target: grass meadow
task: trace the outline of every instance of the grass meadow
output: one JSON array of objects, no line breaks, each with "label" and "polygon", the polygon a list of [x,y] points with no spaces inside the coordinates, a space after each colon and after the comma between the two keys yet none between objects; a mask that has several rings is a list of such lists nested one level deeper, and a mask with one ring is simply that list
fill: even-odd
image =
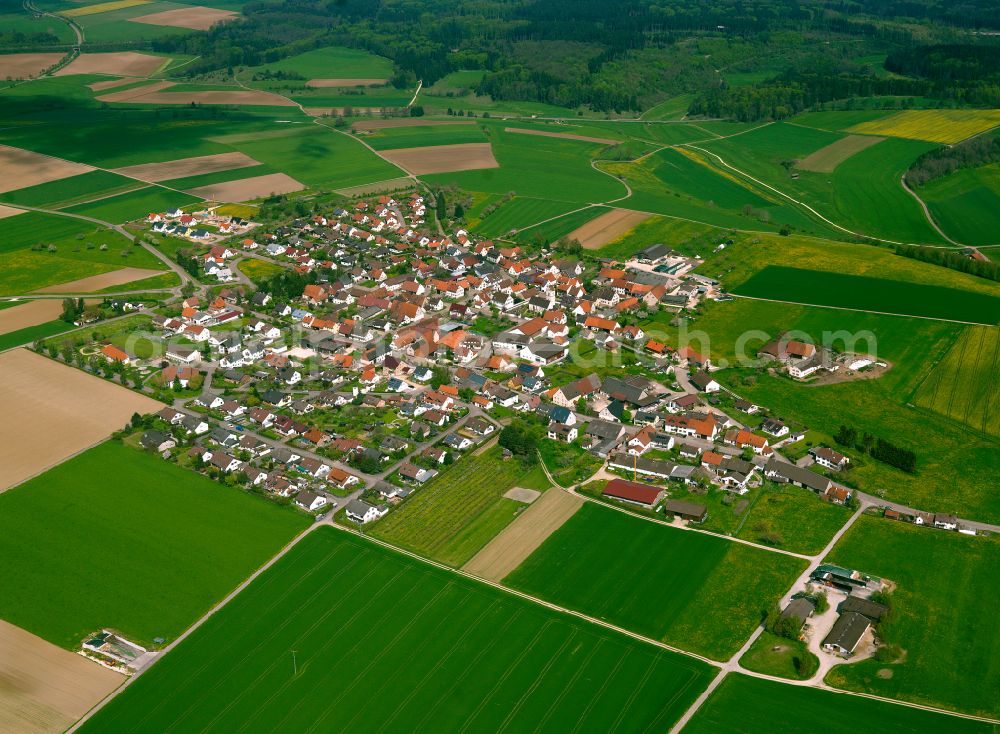
[{"label": "grass meadow", "polygon": [[805,561],[702,534],[670,528],[588,502],[510,575],[504,579],[504,584],[711,658],[723,660],[735,653],[756,627],[763,615],[781,596],[805,567]]},{"label": "grass meadow", "polygon": [[[580,209],[578,204],[550,200],[525,197],[515,197],[492,213],[489,217],[482,219],[475,229],[477,233],[487,237],[498,237],[508,235],[512,231],[550,219],[555,220],[570,211]],[[533,237],[537,227],[531,227],[528,231]]]},{"label": "grass meadow", "polygon": [[683,729],[688,734],[739,734],[750,731],[767,732],[771,734],[799,734],[806,725],[812,734],[841,734],[847,721],[863,721],[866,728],[885,734],[993,734],[994,727],[988,724],[874,700],[806,687],[788,685],[737,674],[729,674]]},{"label": "grass meadow", "polygon": [[100,196],[106,196],[144,187],[143,183],[107,171],[95,170],[80,175],[45,183],[0,194],[0,202],[10,203],[43,208],[58,208],[94,199]]},{"label": "grass meadow", "polygon": [[395,545],[452,566],[461,566],[514,519],[525,504],[502,497],[504,493],[516,484],[526,471],[519,461],[501,461],[501,448],[494,446],[478,456],[468,455],[417,490],[411,498],[370,529],[370,534]]},{"label": "grass meadow", "polygon": [[734,294],[812,305],[864,310],[894,314],[970,322],[994,325],[1000,322],[1000,295],[990,295],[939,286],[840,273],[823,272],[782,266],[769,265],[733,290]]},{"label": "grass meadow", "polygon": [[578,721],[595,731],[667,731],[705,687],[713,672],[706,664],[645,644],[453,574],[345,533],[322,527],[308,537],[83,727],[85,734],[157,730],[330,731],[566,731],[568,722]]},{"label": "grass meadow", "polygon": [[829,556],[829,561],[891,580],[895,585],[889,619],[881,624],[881,639],[902,649],[901,658],[895,662],[881,662],[874,659],[832,669],[826,680],[834,686],[1000,719],[1000,632],[992,615],[983,610],[984,595],[1000,575],[1000,539],[973,537],[865,516],[844,536]]},{"label": "grass meadow", "polygon": [[300,75],[304,80],[315,79],[363,79],[388,78],[392,76],[393,70],[392,60],[357,49],[332,46],[312,50],[271,63],[247,68],[239,74],[249,86],[256,86],[267,82],[252,82],[252,75],[264,72],[290,72]]},{"label": "grass meadow", "polygon": [[384,128],[362,136],[362,140],[376,150],[388,150],[418,147],[489,142],[482,129],[474,125],[424,125],[393,128]]},{"label": "grass meadow", "polygon": [[198,197],[173,191],[156,186],[150,186],[126,193],[66,208],[67,212],[80,214],[115,224],[120,224],[142,218],[151,212],[161,212],[174,207],[181,207],[203,201]]},{"label": "grass meadow", "polygon": [[0,617],[63,647],[75,648],[85,635],[104,627],[118,630],[127,637],[147,646],[157,635],[171,640],[275,553],[308,523],[302,515],[224,486],[151,455],[108,441],[0,495]]},{"label": "grass meadow", "polygon": [[933,217],[942,229],[958,242],[971,245],[989,245],[998,243],[997,233],[1000,229],[1000,164],[995,163],[986,166],[962,169],[920,187],[917,192],[927,205]]}]

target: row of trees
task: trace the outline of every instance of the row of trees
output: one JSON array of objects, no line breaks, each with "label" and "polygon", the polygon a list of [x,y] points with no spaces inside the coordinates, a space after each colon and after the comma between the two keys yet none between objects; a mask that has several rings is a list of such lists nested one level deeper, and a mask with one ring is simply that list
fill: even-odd
[{"label": "row of trees", "polygon": [[867,432],[862,433],[860,439],[856,428],[842,424],[834,439],[839,445],[853,447],[877,460],[899,469],[908,473],[913,473],[916,469],[916,454],[912,451],[895,445],[884,439],[875,437]]},{"label": "row of trees", "polygon": [[905,245],[896,245],[895,250],[896,254],[956,270],[994,281],[1000,281],[1000,263],[986,260],[977,260],[956,252],[939,248],[913,246]]},{"label": "row of trees", "polygon": [[936,179],[944,177],[958,170],[977,167],[993,163],[1000,162],[1000,138],[989,135],[982,135],[950,147],[943,147],[926,152],[917,158],[906,173],[906,183],[912,187],[918,187]]}]

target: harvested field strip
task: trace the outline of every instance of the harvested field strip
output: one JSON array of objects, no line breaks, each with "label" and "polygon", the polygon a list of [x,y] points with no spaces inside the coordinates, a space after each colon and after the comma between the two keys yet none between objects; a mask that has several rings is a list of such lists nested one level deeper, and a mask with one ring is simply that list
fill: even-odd
[{"label": "harvested field strip", "polygon": [[802,170],[817,172],[833,172],[838,165],[857,153],[885,140],[883,137],[858,135],[849,135],[812,153],[798,162],[796,167]]},{"label": "harvested field strip", "polygon": [[260,165],[258,161],[240,152],[228,153],[187,158],[157,163],[150,163],[113,169],[114,173],[149,182],[157,182]]},{"label": "harvested field strip", "polygon": [[382,151],[380,156],[416,175],[495,168],[499,167],[489,143],[467,143],[469,144],[430,146]]},{"label": "harvested field strip", "polygon": [[616,145],[623,141],[612,139],[585,136],[568,133],[561,133],[538,130],[519,128],[505,127],[504,132],[512,133],[564,139],[595,143],[603,145]]},{"label": "harvested field strip", "polygon": [[305,189],[305,185],[283,173],[277,173],[261,176],[224,182],[198,188],[191,189],[186,193],[206,199],[223,202],[236,203],[265,197],[275,194],[284,194]]},{"label": "harvested field strip", "polygon": [[124,102],[174,86],[173,82],[162,81],[140,86],[117,92],[113,92],[96,97],[97,101],[108,102]]},{"label": "harvested field strip", "polygon": [[19,54],[8,54],[0,55],[0,79],[24,79],[36,76],[58,63],[65,55],[58,53],[21,53]]},{"label": "harvested field strip", "polygon": [[400,117],[396,118],[365,120],[359,120],[352,123],[351,127],[357,130],[373,130],[389,128],[420,126],[475,125],[475,120],[435,120],[423,118]]},{"label": "harvested field strip", "polygon": [[58,317],[62,312],[62,302],[58,299],[37,299],[28,301],[15,306],[0,309],[0,334],[6,334],[50,321]]},{"label": "harvested field strip", "polygon": [[778,301],[787,301],[804,305],[826,306],[994,325],[1000,322],[1000,288],[997,296],[945,287],[847,274],[769,265],[732,290],[734,294]]},{"label": "harvested field strip", "polygon": [[249,133],[237,133],[206,138],[208,141],[225,145],[236,145],[242,143],[247,143],[279,138],[291,137],[299,135],[303,133],[303,127],[293,124],[288,124],[278,129]]},{"label": "harvested field strip", "polygon": [[[0,401],[7,415],[18,416],[18,420],[0,422],[0,491],[21,482],[103,439],[126,424],[134,413],[154,412],[162,407],[161,403],[94,376],[23,349],[16,349],[0,354]],[[53,426],[60,429],[53,433]]]},{"label": "harvested field strip", "polygon": [[117,270],[89,277],[46,287],[38,290],[37,293],[81,293],[94,292],[111,287],[159,275],[164,271],[140,268],[123,268]]},{"label": "harvested field strip", "polygon": [[68,10],[62,11],[59,14],[66,17],[78,17],[103,13],[143,5],[150,4],[153,0],[111,0],[113,1],[94,4]]},{"label": "harvested field strip", "polygon": [[292,107],[296,106],[295,102],[276,94],[258,91],[203,91],[181,92],[155,91],[130,100],[140,104],[166,104],[181,105],[200,104],[217,105],[283,106]]},{"label": "harvested field strip", "polygon": [[7,206],[0,204],[0,219],[4,219],[26,213],[25,210],[15,208]]},{"label": "harvested field strip", "polygon": [[56,734],[65,730],[126,680],[124,676],[84,657],[60,648],[16,626],[0,620],[0,731],[22,734]]},{"label": "harvested field strip", "polygon": [[135,52],[110,52],[108,53],[82,53],[68,65],[56,72],[56,76],[76,74],[104,74],[119,76],[148,77],[170,63],[170,58]]},{"label": "harvested field strip", "polygon": [[[571,722],[581,722],[581,731],[666,732],[706,686],[714,671],[704,664],[556,612],[332,528],[321,526],[81,728],[82,734],[193,730],[292,732],[567,732]],[[297,650],[297,675],[293,675],[290,651]]]},{"label": "harvested field strip", "polygon": [[388,79],[371,78],[351,79],[346,78],[344,79],[312,79],[306,82],[306,86],[312,88],[332,88],[362,86],[381,86],[387,84]]},{"label": "harvested field strip", "polygon": [[860,123],[848,129],[848,132],[908,138],[946,144],[956,143],[1000,125],[1000,108],[990,110],[908,110],[875,120]]},{"label": "harvested field strip", "polygon": [[612,209],[606,213],[586,223],[569,234],[567,238],[578,240],[585,249],[598,249],[608,243],[617,239],[649,218],[650,214],[622,209]]},{"label": "harvested field strip", "polygon": [[583,500],[567,492],[553,488],[548,490],[528,507],[518,518],[491,541],[464,566],[463,570],[489,580],[499,581],[512,572],[540,546],[550,535],[561,527],[583,504]]},{"label": "harvested field strip", "polygon": [[138,82],[140,79],[133,77],[122,77],[124,78],[92,83],[87,86],[93,91],[101,91]]},{"label": "harvested field strip", "polygon": [[[914,400],[915,404],[962,422],[978,430],[1000,437],[1000,350],[1000,330],[992,327],[970,327],[965,330],[940,363],[936,365],[917,391]],[[5,312],[0,312],[1,323]]]},{"label": "harvested field strip", "polygon": [[0,193],[12,191],[89,172],[95,169],[89,166],[5,145],[0,145]]},{"label": "harvested field strip", "polygon": [[236,18],[238,13],[228,10],[222,10],[201,6],[192,6],[129,18],[130,22],[152,25],[182,28],[193,30],[209,30],[215,23],[222,22]]}]

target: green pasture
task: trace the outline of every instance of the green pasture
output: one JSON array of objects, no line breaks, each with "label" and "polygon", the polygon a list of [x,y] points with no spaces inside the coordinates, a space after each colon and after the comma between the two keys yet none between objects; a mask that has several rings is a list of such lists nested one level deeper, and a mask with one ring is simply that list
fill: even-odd
[{"label": "green pasture", "polygon": [[43,208],[64,208],[71,205],[143,187],[147,185],[135,180],[106,171],[96,170],[86,173],[0,194],[0,202]]},{"label": "green pasture", "polygon": [[798,734],[806,721],[813,734],[841,734],[847,721],[863,721],[867,727],[885,734],[938,734],[943,731],[958,734],[994,734],[995,729],[992,725],[870,699],[759,679],[740,674],[729,674],[683,729],[689,734],[742,734],[749,731],[767,732],[771,734]]},{"label": "green pasture", "polygon": [[332,46],[312,50],[285,58],[275,62],[252,67],[246,67],[240,71],[240,77],[251,86],[256,86],[251,80],[254,74],[265,72],[277,73],[281,72],[299,75],[303,80],[316,79],[365,79],[388,78],[393,74],[392,60],[357,49]]},{"label": "green pasture", "polygon": [[460,731],[565,731],[567,721],[585,721],[599,731],[667,730],[707,685],[713,671],[706,665],[545,608],[336,530],[320,527],[84,726],[82,732],[138,732],[150,729],[205,729],[263,731]]},{"label": "green pasture", "polygon": [[385,128],[360,136],[362,140],[376,150],[389,150],[405,148],[487,142],[487,137],[477,125],[429,125],[423,126]]},{"label": "green pasture", "polygon": [[140,644],[149,645],[156,636],[171,641],[306,526],[306,519],[301,515],[224,486],[153,456],[110,441],[93,448],[0,495],[0,566],[0,617],[63,647],[75,648],[86,635],[102,628],[113,628]]},{"label": "green pasture", "polygon": [[897,654],[834,668],[827,676],[827,681],[835,686],[993,718],[1000,717],[1000,635],[991,615],[983,613],[983,585],[1000,576],[1000,541],[994,538],[971,537],[872,517],[863,517],[832,550],[829,561],[887,579],[894,583],[890,616],[880,626],[879,637],[897,649]]},{"label": "green pasture", "polygon": [[[579,204],[518,196],[505,203],[486,218],[481,220],[475,231],[486,237],[498,237],[508,235],[512,230],[516,230],[548,220],[558,218],[570,211],[579,209]],[[529,236],[535,236],[537,228],[533,227],[525,233]]]},{"label": "green pasture", "polygon": [[962,169],[944,177],[935,180],[920,188],[917,193],[924,200],[936,222],[954,239],[964,244],[975,245],[1000,244],[1000,164],[991,164],[986,166]]},{"label": "green pasture", "polygon": [[688,650],[723,661],[736,652],[758,625],[763,613],[775,603],[805,566],[805,561],[706,535],[671,528],[588,502],[504,580],[505,584],[569,608],[578,610]]}]

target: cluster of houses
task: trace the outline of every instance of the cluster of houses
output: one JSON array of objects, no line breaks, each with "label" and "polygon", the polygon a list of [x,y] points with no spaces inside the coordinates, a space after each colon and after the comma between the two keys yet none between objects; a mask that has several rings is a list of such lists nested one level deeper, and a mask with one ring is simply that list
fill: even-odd
[{"label": "cluster of houses", "polygon": [[244,218],[221,215],[217,214],[214,208],[190,212],[186,212],[179,208],[174,208],[163,212],[155,212],[147,214],[146,221],[155,233],[186,240],[196,244],[214,243],[234,235],[245,234],[258,225]]}]

